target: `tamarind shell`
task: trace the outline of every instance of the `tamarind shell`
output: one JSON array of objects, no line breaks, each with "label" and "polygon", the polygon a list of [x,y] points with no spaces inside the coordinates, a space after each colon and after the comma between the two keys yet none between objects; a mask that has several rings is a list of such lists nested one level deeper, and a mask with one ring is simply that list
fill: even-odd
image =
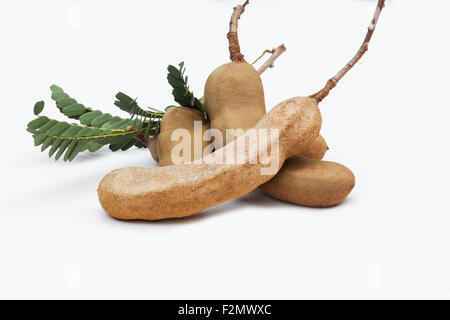
[{"label": "tamarind shell", "polygon": [[264,92],[262,82],[258,73],[254,67],[246,62],[231,62],[222,65],[215,69],[209,76],[205,84],[204,92],[205,106],[207,112],[210,120],[210,127],[220,130],[224,138],[223,141],[214,140],[213,142],[216,149],[220,148],[229,141],[225,141],[226,133],[226,129],[241,129],[246,130],[254,127],[265,114],[265,105]]},{"label": "tamarind shell", "polygon": [[[199,134],[203,135],[210,127],[200,111],[195,109],[184,107],[176,107],[167,112],[163,117],[161,121],[160,132],[156,144],[156,151],[160,166],[167,166],[175,164],[174,159],[172,159],[172,150],[174,146],[178,145],[181,141],[172,141],[172,133],[177,129],[186,129],[190,134],[190,138],[191,152],[189,161],[193,161],[204,156],[211,151],[212,148],[210,140],[203,141],[202,136],[196,137],[201,140],[200,142],[202,151],[199,155],[195,155],[194,148],[194,121],[200,121],[202,124],[202,130]],[[181,149],[181,156],[183,152]]]},{"label": "tamarind shell", "polygon": [[355,177],[352,171],[343,165],[333,162],[310,159],[301,155],[297,155],[285,161],[284,165],[278,174],[273,178],[258,188],[273,198],[306,206],[315,207],[328,207],[336,205],[344,201],[355,186]]},{"label": "tamarind shell", "polygon": [[329,149],[327,144],[323,136],[319,135],[319,137],[304,151],[300,154],[308,158],[318,160],[322,160],[325,155],[328,149]]}]

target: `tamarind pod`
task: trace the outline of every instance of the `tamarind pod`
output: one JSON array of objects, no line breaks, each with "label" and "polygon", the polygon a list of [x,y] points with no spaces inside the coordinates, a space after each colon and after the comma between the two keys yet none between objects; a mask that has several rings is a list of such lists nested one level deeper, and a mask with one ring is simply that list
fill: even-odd
[{"label": "tamarind pod", "polygon": [[223,141],[215,140],[213,142],[216,149],[219,149],[229,141],[225,141],[226,135],[226,129],[243,129],[244,131],[254,127],[265,114],[265,103],[263,86],[260,76],[254,67],[246,62],[232,62],[224,64],[215,69],[209,76],[205,84],[204,94],[205,102],[205,107],[210,120],[210,127],[219,130],[224,138]]},{"label": "tamarind pod", "polygon": [[320,160],[324,157],[328,149],[329,149],[327,144],[325,140],[322,135],[319,135],[319,136],[306,150],[301,153],[301,155],[311,159]]},{"label": "tamarind pod", "polygon": [[351,170],[340,164],[333,162],[310,159],[301,155],[297,155],[285,161],[284,165],[278,174],[273,178],[258,188],[273,198],[305,206],[316,207],[328,207],[336,205],[344,201],[355,185],[355,177]]},{"label": "tamarind pod", "polygon": [[[188,161],[193,161],[204,156],[207,153],[211,152],[210,140],[203,141],[203,136],[196,137],[198,136],[194,134],[194,122],[197,121],[201,123],[201,130],[198,134],[202,135],[207,131],[209,127],[201,112],[195,109],[184,107],[176,107],[167,112],[163,117],[161,121],[160,132],[156,144],[157,154],[160,166],[167,166],[175,164],[176,159],[172,159],[172,151],[175,146],[184,142],[177,140],[174,141],[172,135],[175,130],[180,129],[186,130],[189,135],[190,141],[186,141],[190,146],[190,150],[181,150],[179,159],[183,159],[183,151],[190,151],[190,155],[186,155]],[[201,152],[195,153],[194,146],[195,142],[194,138],[198,140],[199,146],[201,146]]]}]

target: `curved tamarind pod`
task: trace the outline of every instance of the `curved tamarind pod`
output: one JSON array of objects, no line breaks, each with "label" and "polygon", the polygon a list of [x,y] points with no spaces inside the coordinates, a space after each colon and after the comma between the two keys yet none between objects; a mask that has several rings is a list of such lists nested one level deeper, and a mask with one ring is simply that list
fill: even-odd
[{"label": "curved tamarind pod", "polygon": [[[163,117],[161,121],[160,133],[159,133],[156,144],[159,161],[159,166],[169,166],[177,163],[176,159],[173,159],[172,154],[175,146],[182,144],[184,141],[173,140],[172,134],[178,129],[184,129],[190,135],[187,137],[180,137],[180,139],[188,138],[191,141],[186,141],[190,148],[184,148],[180,150],[180,154],[177,154],[179,160],[185,162],[193,161],[203,157],[205,153],[211,153],[211,148],[210,141],[203,141],[202,134],[207,131],[209,127],[207,122],[203,117],[200,111],[191,108],[183,107],[176,107],[167,112]],[[194,122],[197,121],[201,123],[201,130],[198,137],[194,132]],[[199,148],[202,147],[196,155],[195,151],[195,145],[196,141]],[[185,158],[182,152],[189,151],[190,155],[188,154]]]},{"label": "curved tamarind pod", "polygon": [[[133,167],[114,170],[103,178],[98,188],[99,201],[106,212],[118,219],[135,219],[154,220],[185,217],[217,204],[245,195],[273,177],[286,159],[301,152],[317,138],[321,127],[321,116],[316,100],[310,98],[298,97],[284,101],[272,109],[255,127],[224,147],[201,159],[201,164],[192,163],[156,168],[139,168]],[[263,150],[268,152],[249,152],[252,134],[261,130],[278,131],[278,136],[268,133],[266,138],[259,141],[259,151]],[[242,159],[245,161],[228,164],[223,162],[224,156],[233,152],[240,143],[246,148],[238,148],[235,159]],[[271,174],[262,174],[262,170],[268,164],[277,166]],[[271,152],[278,148],[278,152]]]},{"label": "curved tamarind pod", "polygon": [[303,156],[297,155],[285,161],[282,169],[275,177],[259,187],[264,192],[274,198],[306,206],[317,207],[328,207],[336,205],[344,201],[355,185],[355,177],[351,170],[339,163],[310,159]]}]

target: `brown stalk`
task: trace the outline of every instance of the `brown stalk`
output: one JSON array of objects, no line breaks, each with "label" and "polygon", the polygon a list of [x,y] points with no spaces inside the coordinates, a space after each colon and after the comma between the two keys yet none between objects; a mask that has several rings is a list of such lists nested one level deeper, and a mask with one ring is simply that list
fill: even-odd
[{"label": "brown stalk", "polygon": [[233,8],[233,13],[230,20],[230,24],[229,31],[227,35],[229,46],[230,57],[231,61],[236,62],[245,62],[244,55],[241,54],[240,49],[237,30],[238,30],[238,21],[240,17],[245,10],[245,7],[249,4],[249,0],[247,0],[243,5],[239,5]]},{"label": "brown stalk", "polygon": [[377,6],[373,17],[370,25],[369,25],[367,33],[361,46],[354,57],[333,77],[327,81],[326,86],[318,92],[309,97],[316,99],[317,102],[321,102],[337,84],[345,75],[349,71],[350,71],[368,50],[370,41],[374,33],[381,12],[385,5],[385,0],[378,0]]}]

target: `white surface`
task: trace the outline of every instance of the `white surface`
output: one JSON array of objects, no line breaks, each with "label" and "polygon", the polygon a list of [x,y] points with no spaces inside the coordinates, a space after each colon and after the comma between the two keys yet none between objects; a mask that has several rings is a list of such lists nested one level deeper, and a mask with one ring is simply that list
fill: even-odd
[{"label": "white surface", "polygon": [[[0,76],[2,124],[0,243],[0,298],[450,298],[450,230],[448,149],[450,112],[448,93],[450,86],[449,2],[444,0],[429,2],[391,0],[382,15],[368,55],[347,76],[321,106],[324,120],[323,133],[331,148],[325,159],[342,162],[355,172],[357,184],[349,199],[340,206],[321,210],[301,207],[273,200],[256,191],[244,198],[226,203],[185,220],[158,222],[120,222],[109,217],[100,207],[96,193],[98,182],[109,171],[122,166],[155,166],[146,150],[112,153],[106,150],[94,155],[82,155],[72,163],[55,162],[35,148],[31,137],[25,130],[26,123],[33,118],[32,107],[36,101],[43,99],[47,102],[44,113],[62,119],[50,99],[49,86],[54,82],[83,103],[113,113],[124,114],[113,106],[114,94],[120,90],[139,98],[140,104],[164,107],[173,103],[166,78],[166,66],[185,60],[192,88],[200,96],[207,74],[228,59],[226,33],[231,7],[240,1],[3,1],[0,5]],[[285,42],[288,50],[263,77],[268,107],[289,97],[313,93],[350,58],[360,44],[375,6],[375,1],[335,0],[275,1],[253,1],[241,20],[240,36],[243,53],[251,60],[264,49]]]}]

